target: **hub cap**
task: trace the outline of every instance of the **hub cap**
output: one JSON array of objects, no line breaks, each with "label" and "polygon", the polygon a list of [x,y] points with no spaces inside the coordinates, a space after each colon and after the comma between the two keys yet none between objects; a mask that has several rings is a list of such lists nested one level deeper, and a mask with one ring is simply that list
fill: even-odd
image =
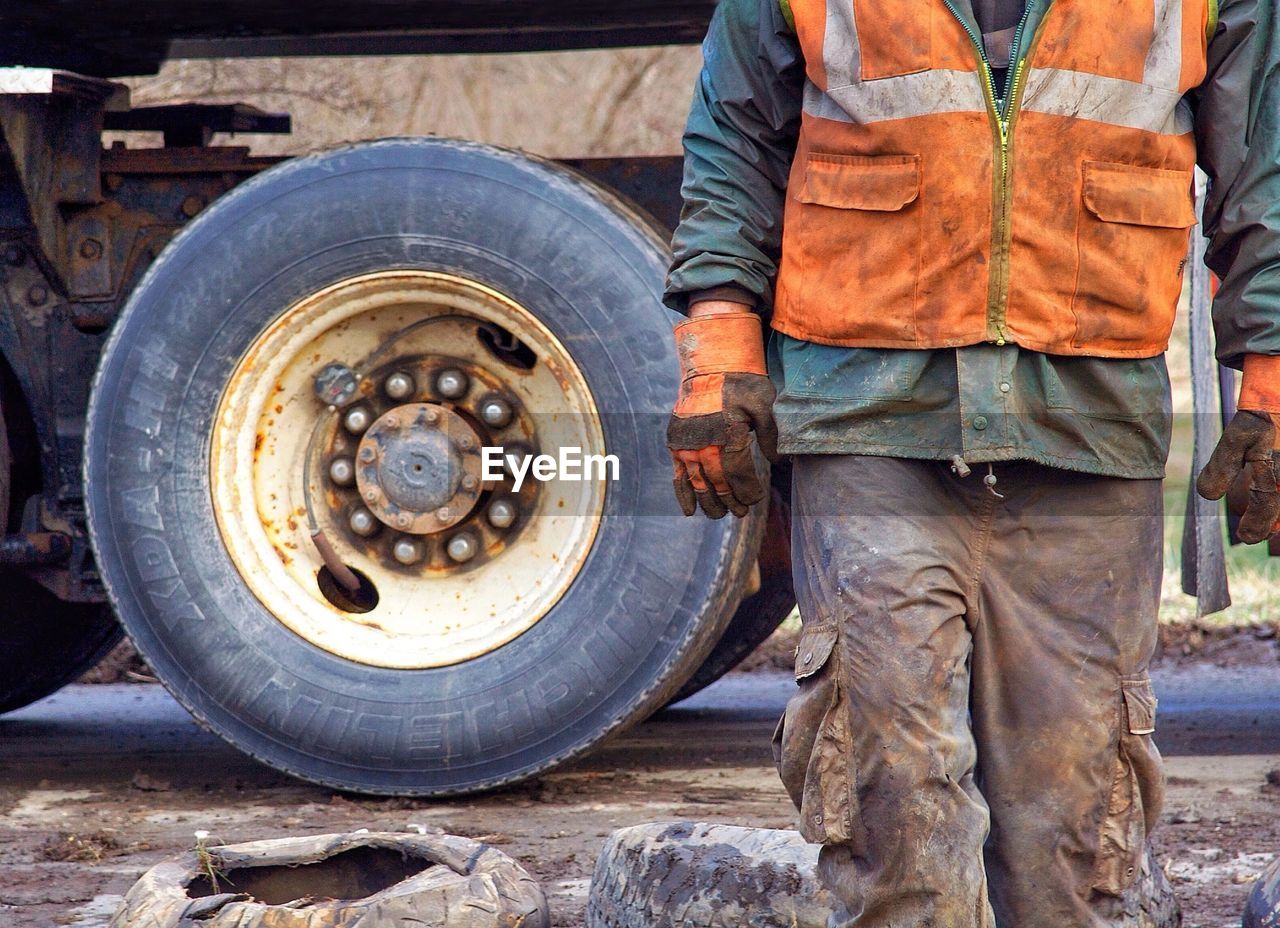
[{"label": "hub cap", "polygon": [[357,487],[366,505],[384,524],[408,533],[421,534],[436,532],[456,524],[473,510],[481,490],[481,439],[460,415],[433,404],[420,403],[398,407],[382,415],[363,436],[358,449]]}]

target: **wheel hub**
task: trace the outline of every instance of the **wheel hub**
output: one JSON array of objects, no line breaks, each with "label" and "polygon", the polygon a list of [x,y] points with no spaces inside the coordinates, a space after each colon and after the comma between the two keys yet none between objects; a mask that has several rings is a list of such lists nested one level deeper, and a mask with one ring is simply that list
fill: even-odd
[{"label": "wheel hub", "polygon": [[395,407],[375,421],[361,439],[357,454],[356,482],[361,496],[369,510],[385,525],[412,534],[431,534],[456,524],[472,512],[481,489],[481,438],[459,414],[433,403],[416,403]]}]

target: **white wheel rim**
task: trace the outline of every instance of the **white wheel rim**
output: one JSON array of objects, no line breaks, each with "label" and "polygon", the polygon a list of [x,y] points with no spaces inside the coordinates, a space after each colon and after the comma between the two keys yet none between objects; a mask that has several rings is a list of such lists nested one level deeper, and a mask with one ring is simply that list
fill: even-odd
[{"label": "white wheel rim", "polygon": [[592,548],[604,507],[605,487],[601,481],[543,483],[518,535],[489,560],[467,570],[420,573],[392,567],[350,538],[343,516],[329,505],[324,468],[312,466],[310,492],[317,521],[342,561],[371,579],[379,594],[376,607],[361,614],[340,609],[322,593],[316,578],[324,564],[307,528],[303,472],[308,443],[319,415],[330,418],[324,434],[335,434],[339,419],[319,402],[311,386],[320,366],[336,358],[354,367],[394,333],[430,316],[458,314],[503,327],[532,349],[537,359],[531,371],[515,371],[483,353],[473,325],[444,321],[410,332],[391,355],[437,354],[468,358],[500,379],[536,421],[541,451],[574,446],[589,454],[606,453],[598,410],[584,377],[560,341],[527,310],[492,289],[457,276],[423,271],[388,271],[345,280],[290,306],[262,333],[235,366],[219,406],[211,440],[211,492],[220,535],[244,582],[271,615],[298,635],[330,653],[367,665],[406,669],[449,666],[495,651],[530,629],[565,595]]}]

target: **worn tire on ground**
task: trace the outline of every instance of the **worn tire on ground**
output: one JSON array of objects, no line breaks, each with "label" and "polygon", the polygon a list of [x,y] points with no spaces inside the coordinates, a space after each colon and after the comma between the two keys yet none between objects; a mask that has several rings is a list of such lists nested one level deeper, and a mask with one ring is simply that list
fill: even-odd
[{"label": "worn tire on ground", "polygon": [[[808,843],[796,832],[701,823],[648,823],[616,831],[608,838],[594,870],[587,909],[587,928],[740,928],[825,928],[833,899],[817,882],[815,870],[819,847]],[[1148,851],[1140,880],[1123,902],[1124,914],[1112,928],[1179,928],[1182,919],[1170,886]]]},{"label": "worn tire on ground", "polygon": [[410,835],[390,833],[350,833],[278,839],[190,850],[154,866],[132,887],[110,924],[111,928],[175,928],[196,924],[213,928],[393,928],[404,925],[437,925],[452,928],[549,928],[550,918],[543,891],[533,878],[512,859],[493,847],[453,835]]},{"label": "worn tire on ground", "polygon": [[1242,924],[1243,928],[1278,928],[1280,924],[1280,859],[1274,860],[1252,887],[1245,909]]}]

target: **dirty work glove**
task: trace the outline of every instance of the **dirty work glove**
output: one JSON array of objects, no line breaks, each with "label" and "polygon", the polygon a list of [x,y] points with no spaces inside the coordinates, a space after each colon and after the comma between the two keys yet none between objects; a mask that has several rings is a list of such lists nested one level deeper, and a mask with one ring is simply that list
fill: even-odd
[{"label": "dirty work glove", "polygon": [[1239,524],[1238,533],[1241,540],[1250,544],[1263,541],[1280,530],[1280,449],[1280,374],[1280,358],[1250,355],[1245,358],[1245,374],[1239,402],[1240,409],[1228,424],[1210,460],[1197,480],[1197,490],[1201,496],[1213,500],[1221,499],[1237,481],[1248,481],[1247,504]]},{"label": "dirty work glove", "polygon": [[760,320],[756,314],[744,311],[711,314],[680,323],[674,328],[682,375],[678,399],[668,425],[667,441],[673,457],[675,494],[685,516],[692,516],[699,505],[708,517],[718,520],[730,511],[739,517],[747,515],[748,507],[766,498],[766,486],[756,471],[752,450],[752,431],[768,460],[776,460],[777,431],[772,412],[775,391],[766,373]]}]

